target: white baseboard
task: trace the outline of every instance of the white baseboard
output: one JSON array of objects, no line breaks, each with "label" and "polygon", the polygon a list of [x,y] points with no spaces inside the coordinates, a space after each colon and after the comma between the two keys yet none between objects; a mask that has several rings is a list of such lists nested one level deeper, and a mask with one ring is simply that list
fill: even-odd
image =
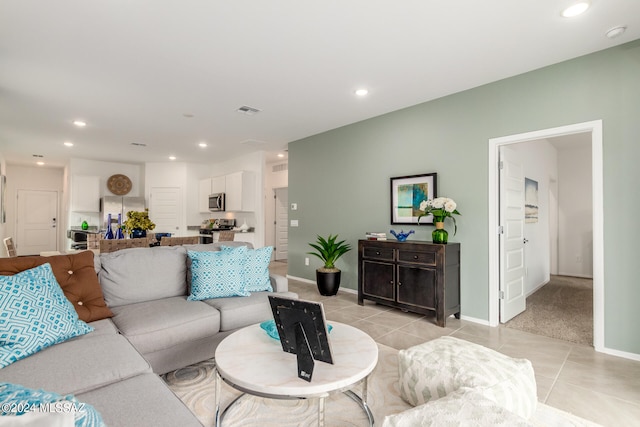
[{"label": "white baseboard", "polygon": [[572,273],[560,272],[555,275],[562,276],[564,276],[582,278],[589,279],[593,279],[593,276],[591,275],[587,275]]},{"label": "white baseboard", "polygon": [[527,293],[526,293],[525,297],[529,297],[541,288],[548,283],[550,282],[548,281],[544,281],[544,282],[538,285],[532,290]]},{"label": "white baseboard", "polygon": [[289,279],[290,279],[306,283],[315,285],[317,283],[313,280],[311,280],[299,277],[293,276],[288,274],[285,276]]},{"label": "white baseboard", "polygon": [[480,319],[467,316],[463,315],[461,315],[460,317],[462,321],[463,320],[479,324],[486,326],[491,326],[488,320]]},{"label": "white baseboard", "polygon": [[601,349],[596,349],[596,351],[611,355],[637,361],[640,361],[640,354],[638,354],[617,350],[604,347]]}]

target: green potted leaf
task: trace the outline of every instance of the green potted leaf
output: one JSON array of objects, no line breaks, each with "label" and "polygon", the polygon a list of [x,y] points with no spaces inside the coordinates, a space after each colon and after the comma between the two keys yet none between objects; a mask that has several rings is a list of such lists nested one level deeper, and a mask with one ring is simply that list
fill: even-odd
[{"label": "green potted leaf", "polygon": [[326,239],[318,235],[315,243],[308,243],[315,251],[307,253],[317,257],[323,261],[324,265],[316,270],[316,276],[318,289],[321,295],[326,296],[336,295],[340,286],[341,274],[341,270],[335,267],[335,262],[343,255],[352,249],[350,245],[343,240],[337,242],[338,234],[334,236],[330,235]]}]

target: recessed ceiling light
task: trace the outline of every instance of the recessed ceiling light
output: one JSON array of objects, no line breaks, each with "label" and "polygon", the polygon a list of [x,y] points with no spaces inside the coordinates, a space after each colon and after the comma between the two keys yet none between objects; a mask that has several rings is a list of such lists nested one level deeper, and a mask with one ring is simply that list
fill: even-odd
[{"label": "recessed ceiling light", "polygon": [[362,88],[357,90],[356,89],[355,94],[358,96],[365,96],[369,93],[368,89]]},{"label": "recessed ceiling light", "polygon": [[73,123],[75,126],[80,127],[85,127],[87,125],[86,122],[85,122],[81,120],[74,120]]},{"label": "recessed ceiling light", "polygon": [[169,160],[176,160],[176,156],[169,156]]},{"label": "recessed ceiling light", "polygon": [[45,164],[43,161],[40,161],[36,162],[37,165],[42,166]]},{"label": "recessed ceiling light", "polygon": [[626,31],[627,27],[625,26],[618,26],[610,29],[605,33],[607,37],[612,39],[617,37],[621,35]]},{"label": "recessed ceiling light", "polygon": [[277,157],[282,158],[284,158],[284,154],[283,153],[279,153],[278,155],[277,153]]},{"label": "recessed ceiling light", "polygon": [[205,148],[209,145],[205,142],[201,142],[198,145],[200,146],[198,147]]},{"label": "recessed ceiling light", "polygon": [[577,16],[585,12],[590,6],[589,1],[580,1],[575,3],[574,3],[566,8],[561,12],[561,15],[566,18],[569,18]]},{"label": "recessed ceiling light", "polygon": [[71,147],[75,144],[71,143],[73,142],[68,141],[64,142],[64,145],[68,147]]}]

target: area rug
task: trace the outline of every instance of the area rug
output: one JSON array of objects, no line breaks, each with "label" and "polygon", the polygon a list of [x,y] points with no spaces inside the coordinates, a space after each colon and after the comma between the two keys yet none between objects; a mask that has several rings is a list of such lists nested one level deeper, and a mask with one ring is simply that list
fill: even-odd
[{"label": "area rug", "polygon": [[[246,395],[227,412],[222,427],[283,427],[318,426],[318,413],[317,400],[278,400],[255,397]],[[214,426],[215,416],[215,387],[214,360],[209,360],[163,375],[165,381],[173,391],[199,419],[207,427]],[[368,381],[368,403],[373,413],[376,425],[381,426],[386,415],[398,413],[411,407],[399,397],[397,350],[378,343],[379,351],[379,362]],[[327,397],[325,425],[329,427],[351,427],[368,425],[368,421],[363,411],[352,399],[340,392]],[[597,425],[546,405],[539,403],[535,418],[532,422],[534,426],[579,426],[592,427]],[[241,393],[224,384],[222,388],[221,407],[225,407]],[[360,395],[362,386],[358,385],[353,389]]]},{"label": "area rug", "polygon": [[526,310],[506,323],[506,327],[575,343],[589,345],[593,344],[593,281],[589,279],[552,275],[548,283],[526,299]]}]

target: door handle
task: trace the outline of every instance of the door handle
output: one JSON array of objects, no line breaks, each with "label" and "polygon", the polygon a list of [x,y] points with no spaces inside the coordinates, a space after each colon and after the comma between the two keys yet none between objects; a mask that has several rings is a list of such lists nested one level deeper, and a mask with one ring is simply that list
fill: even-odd
[{"label": "door handle", "polygon": [[56,228],[56,218],[53,218],[52,221],[52,228]]},{"label": "door handle", "polygon": [[523,238],[523,244],[529,243],[528,242],[529,240],[525,238]]}]

